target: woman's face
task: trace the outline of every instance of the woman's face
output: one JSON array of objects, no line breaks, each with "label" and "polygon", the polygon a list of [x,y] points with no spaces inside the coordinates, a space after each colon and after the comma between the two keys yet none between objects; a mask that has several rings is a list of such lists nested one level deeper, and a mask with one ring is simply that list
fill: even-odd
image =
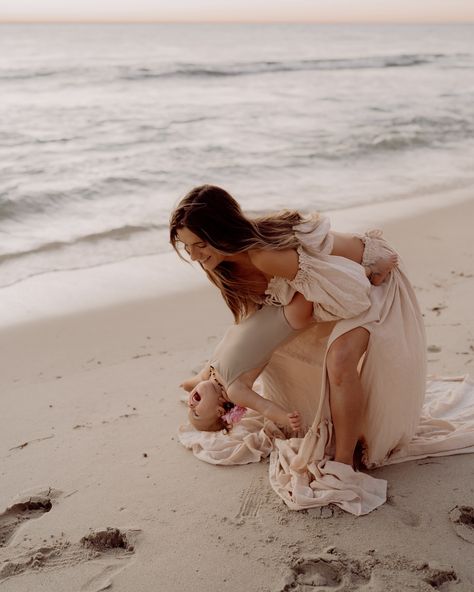
[{"label": "woman's face", "polygon": [[177,233],[177,238],[193,261],[198,261],[206,270],[211,271],[224,260],[225,256],[195,234],[185,227],[178,230]]}]

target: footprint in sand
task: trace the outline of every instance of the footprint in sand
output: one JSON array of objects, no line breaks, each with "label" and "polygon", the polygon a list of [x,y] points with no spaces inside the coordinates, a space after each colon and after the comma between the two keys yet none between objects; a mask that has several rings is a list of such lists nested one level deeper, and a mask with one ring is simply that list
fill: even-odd
[{"label": "footprint in sand", "polygon": [[421,567],[404,557],[390,556],[377,556],[375,552],[371,552],[360,558],[350,558],[343,553],[335,550],[317,556],[298,559],[292,566],[283,586],[279,592],[342,592],[364,592],[368,591],[381,592],[409,589],[415,591],[425,592],[430,589],[442,592],[449,592],[452,584],[456,585],[458,581],[457,575],[453,570],[433,569],[426,563]]},{"label": "footprint in sand", "polygon": [[279,592],[300,592],[325,591],[330,589],[339,590],[347,590],[354,591],[358,590],[370,580],[370,572],[359,561],[349,561],[342,557],[335,555],[326,554],[311,558],[299,559],[293,566],[291,570],[291,575],[287,578],[284,586]]},{"label": "footprint in sand", "polygon": [[456,574],[453,570],[433,570],[428,576],[424,578],[424,581],[430,585],[433,589],[448,592],[450,588],[449,584],[452,582],[456,582],[458,578]]},{"label": "footprint in sand", "polygon": [[82,584],[80,588],[81,592],[96,592],[109,588],[112,584],[112,578],[129,565],[127,560],[134,554],[136,540],[139,530],[129,530],[123,531],[116,528],[108,528],[90,532],[75,544],[65,540],[54,541],[50,546],[45,546],[2,558],[2,566],[0,570],[0,584],[10,578],[31,572],[44,572],[67,569],[70,578],[70,569],[80,564],[97,561],[97,573]]},{"label": "footprint in sand", "polygon": [[456,506],[449,512],[449,516],[455,531],[458,536],[466,541],[474,544],[474,508],[470,506]]},{"label": "footprint in sand", "polygon": [[52,500],[48,497],[39,495],[33,496],[24,501],[15,504],[8,508],[0,514],[0,547],[5,547],[23,522],[33,519],[38,518],[45,513],[50,511],[52,507]]},{"label": "footprint in sand", "polygon": [[258,476],[251,480],[250,486],[242,493],[241,504],[236,518],[239,519],[253,518],[257,517],[261,506],[266,496],[262,487],[263,483],[263,476]]},{"label": "footprint in sand", "polygon": [[416,527],[420,525],[421,521],[419,516],[415,513],[405,508],[398,507],[397,500],[396,496],[392,496],[387,499],[386,509],[394,513],[397,520],[408,526],[412,527]]}]

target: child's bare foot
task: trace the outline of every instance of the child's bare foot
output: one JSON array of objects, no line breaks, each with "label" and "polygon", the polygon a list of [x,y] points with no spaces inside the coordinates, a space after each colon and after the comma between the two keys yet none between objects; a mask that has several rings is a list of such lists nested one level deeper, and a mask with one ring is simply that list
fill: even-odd
[{"label": "child's bare foot", "polygon": [[393,268],[397,266],[398,262],[398,255],[394,254],[386,257],[381,257],[375,261],[375,263],[367,267],[366,268],[367,274],[370,281],[373,285],[377,286],[382,284],[385,280]]},{"label": "child's bare foot", "polygon": [[185,391],[189,392],[195,388],[200,381],[199,377],[198,376],[194,376],[194,377],[188,379],[182,382],[179,386],[185,390]]}]

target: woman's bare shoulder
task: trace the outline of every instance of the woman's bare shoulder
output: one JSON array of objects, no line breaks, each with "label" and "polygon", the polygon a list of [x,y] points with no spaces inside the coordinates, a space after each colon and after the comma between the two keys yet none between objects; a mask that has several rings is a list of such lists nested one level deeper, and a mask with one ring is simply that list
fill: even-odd
[{"label": "woman's bare shoulder", "polygon": [[267,275],[281,277],[292,280],[298,271],[298,252],[294,249],[274,250],[252,249],[248,253],[251,263],[258,269]]}]

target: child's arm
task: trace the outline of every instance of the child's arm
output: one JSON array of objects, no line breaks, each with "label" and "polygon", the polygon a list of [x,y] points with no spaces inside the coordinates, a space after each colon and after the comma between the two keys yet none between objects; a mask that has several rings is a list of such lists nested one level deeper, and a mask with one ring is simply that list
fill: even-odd
[{"label": "child's arm", "polygon": [[301,420],[299,412],[295,411],[290,414],[277,404],[262,397],[250,388],[242,381],[238,379],[231,384],[227,390],[227,396],[232,402],[241,406],[250,408],[258,412],[278,425],[282,425],[290,428],[295,431],[301,429]]},{"label": "child's arm", "polygon": [[185,391],[190,392],[194,388],[202,381],[210,379],[210,366],[208,361],[205,366],[201,370],[201,371],[194,376],[182,382],[179,386],[185,390]]}]

